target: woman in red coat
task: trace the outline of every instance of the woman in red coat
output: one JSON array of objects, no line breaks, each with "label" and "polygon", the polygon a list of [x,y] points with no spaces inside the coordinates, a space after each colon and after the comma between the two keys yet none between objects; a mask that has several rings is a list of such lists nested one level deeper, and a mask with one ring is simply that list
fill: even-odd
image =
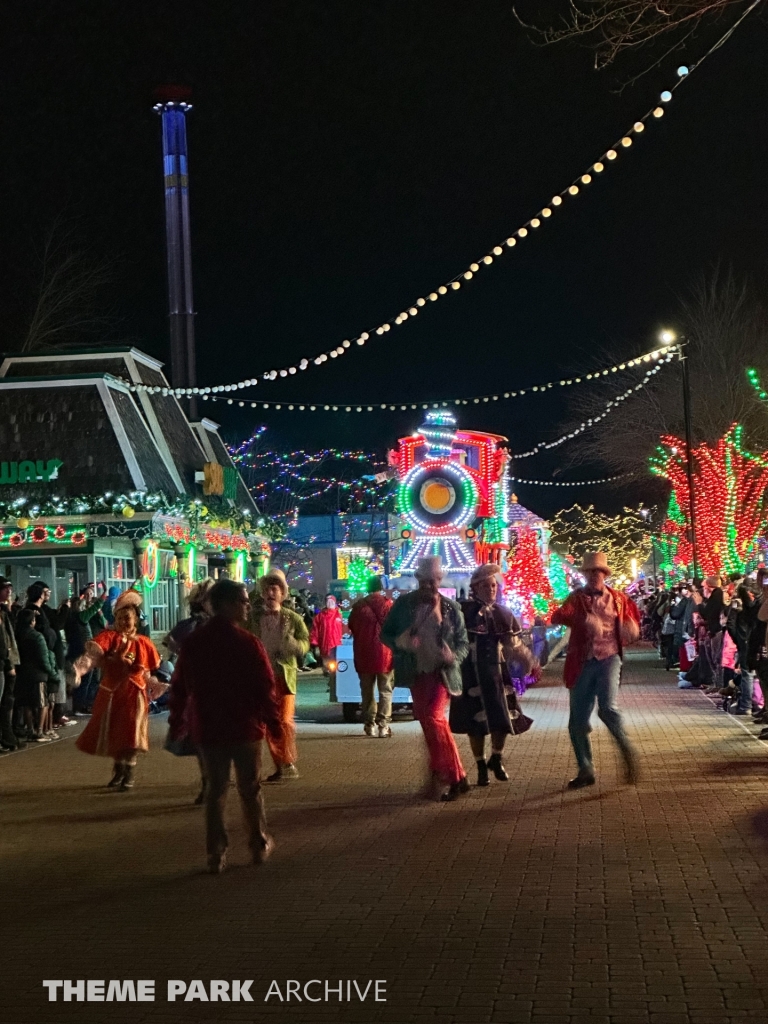
[{"label": "woman in red coat", "polygon": [[115,605],[113,627],[104,631],[87,643],[85,652],[75,664],[76,671],[82,675],[95,665],[102,670],[101,683],[94,703],[92,716],[76,743],[80,750],[91,755],[109,757],[114,760],[113,775],[108,785],[124,791],[133,787],[138,752],[148,751],[148,717],[149,695],[155,696],[168,688],[151,675],[160,667],[160,656],[150,639],[138,634],[140,594],[130,589],[119,597]]},{"label": "woman in red coat", "polygon": [[343,621],[335,598],[330,595],[326,599],[326,607],[315,616],[310,636],[310,643],[313,648],[317,648],[323,663],[323,672],[326,676],[328,672],[325,663],[332,650],[341,644],[343,629]]}]

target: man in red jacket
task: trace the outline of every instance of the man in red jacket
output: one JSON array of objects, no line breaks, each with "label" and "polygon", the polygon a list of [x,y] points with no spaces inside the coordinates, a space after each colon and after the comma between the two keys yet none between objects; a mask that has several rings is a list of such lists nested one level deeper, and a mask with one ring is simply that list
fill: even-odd
[{"label": "man in red jacket", "polygon": [[605,579],[610,573],[605,553],[593,552],[585,555],[581,569],[587,580],[586,587],[576,589],[552,616],[552,624],[568,626],[571,631],[564,671],[565,682],[570,691],[569,733],[579,768],[578,775],[567,784],[570,789],[578,789],[596,783],[589,736],[591,716],[597,701],[598,716],[606,725],[621,751],[625,764],[627,783],[634,783],[637,779],[636,759],[625,733],[617,702],[624,645],[639,639],[639,615],[635,604],[625,595],[606,586]]},{"label": "man in red jacket", "polygon": [[237,783],[254,863],[261,863],[271,854],[274,844],[267,832],[261,785],[261,743],[267,730],[274,738],[280,735],[279,699],[271,664],[262,643],[241,627],[247,621],[250,605],[245,585],[224,578],[213,585],[208,596],[213,613],[212,619],[195,629],[183,643],[172,681],[170,697],[169,737],[176,740],[186,733],[199,750],[205,767],[208,782],[206,798],[206,842],[209,873],[217,874],[224,870],[228,840],[224,824],[224,812],[229,784],[230,766],[234,762]]},{"label": "man in red jacket", "polygon": [[[375,576],[368,581],[368,595],[354,604],[349,617],[348,627],[353,637],[354,664],[360,679],[365,736],[387,738],[392,736],[391,725],[393,680],[392,669],[392,651],[380,641],[381,628],[393,603],[382,591],[381,577]],[[374,695],[374,686],[378,687],[379,700],[377,705]]]}]

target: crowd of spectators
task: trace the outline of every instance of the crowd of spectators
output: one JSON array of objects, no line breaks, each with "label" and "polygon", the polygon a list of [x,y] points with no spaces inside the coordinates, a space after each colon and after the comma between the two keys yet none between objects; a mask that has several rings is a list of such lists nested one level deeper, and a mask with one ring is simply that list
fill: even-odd
[{"label": "crowd of spectators", "polygon": [[[13,595],[12,581],[0,575],[0,752],[11,752],[32,743],[47,743],[58,739],[61,729],[75,724],[75,718],[89,715],[100,682],[97,670],[85,675],[79,686],[72,665],[84,651],[86,643],[104,629],[111,620],[111,607],[118,593],[116,589],[107,593],[103,584],[88,584],[76,598],[69,598],[56,607],[50,605],[51,589],[45,581],[36,581],[22,594]],[[73,709],[70,716],[66,711],[71,700]]]},{"label": "crowd of spectators", "polygon": [[744,717],[763,727],[759,738],[768,738],[768,710],[764,695],[768,693],[768,649],[766,643],[766,628],[768,624],[768,569],[760,568],[752,578],[736,572],[723,581],[720,575],[689,581],[638,596],[638,602],[642,616],[644,638],[656,645],[668,671],[678,669],[678,686],[682,689],[700,689],[726,712]]}]

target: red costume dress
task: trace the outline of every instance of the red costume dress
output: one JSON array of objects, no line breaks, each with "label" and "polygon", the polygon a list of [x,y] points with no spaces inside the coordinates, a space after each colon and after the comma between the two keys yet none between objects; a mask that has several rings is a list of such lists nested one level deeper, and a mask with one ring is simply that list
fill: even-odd
[{"label": "red costume dress", "polygon": [[131,637],[108,628],[90,642],[101,648],[104,654],[101,662],[102,680],[94,703],[92,717],[76,742],[77,747],[85,753],[118,759],[135,750],[148,751],[148,707],[147,684],[151,673],[157,670],[161,660],[158,652],[150,640],[138,634]]}]

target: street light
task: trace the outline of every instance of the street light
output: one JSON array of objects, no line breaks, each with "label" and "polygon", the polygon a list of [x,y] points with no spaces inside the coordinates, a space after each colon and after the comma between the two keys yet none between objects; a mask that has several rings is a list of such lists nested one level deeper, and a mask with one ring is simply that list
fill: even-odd
[{"label": "street light", "polygon": [[685,428],[686,452],[686,467],[689,492],[689,510],[694,578],[698,577],[698,558],[695,497],[693,478],[691,426],[691,400],[688,361],[684,348],[687,341],[682,335],[679,339],[673,331],[666,329],[661,332],[660,338],[663,342],[669,344],[677,340],[677,352],[682,371],[683,405]]},{"label": "street light", "polygon": [[[653,591],[657,591],[657,579],[656,558],[655,539],[651,531],[652,553],[653,579]],[[650,510],[646,509],[642,509],[640,513],[643,518],[647,522],[650,515]]]}]

